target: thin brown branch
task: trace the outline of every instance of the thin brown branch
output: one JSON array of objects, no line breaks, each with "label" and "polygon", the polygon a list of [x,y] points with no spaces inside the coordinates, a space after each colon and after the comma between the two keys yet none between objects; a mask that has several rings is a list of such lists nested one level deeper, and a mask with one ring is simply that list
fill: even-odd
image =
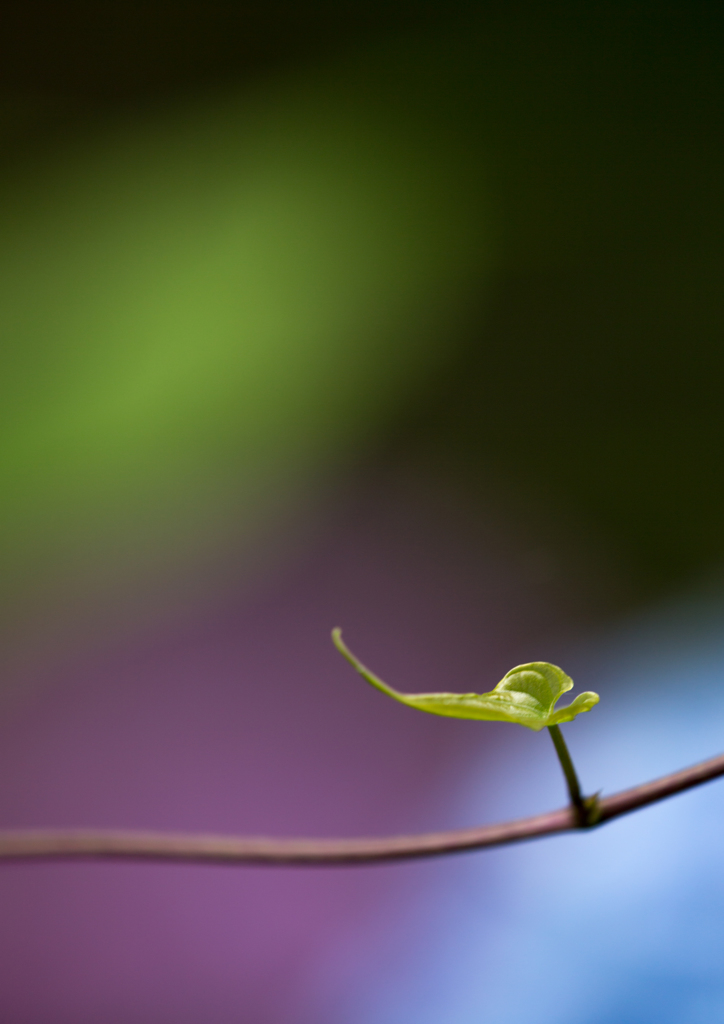
[{"label": "thin brown branch", "polygon": [[[13,861],[45,859],[126,859],[228,864],[324,865],[369,863],[435,856],[507,844],[582,828],[574,809],[567,807],[533,817],[468,829],[408,836],[344,839],[279,839],[259,837],[238,837],[114,830],[34,830],[0,831],[0,860]],[[724,754],[702,763],[600,800],[597,826],[625,814],[724,775]]]}]

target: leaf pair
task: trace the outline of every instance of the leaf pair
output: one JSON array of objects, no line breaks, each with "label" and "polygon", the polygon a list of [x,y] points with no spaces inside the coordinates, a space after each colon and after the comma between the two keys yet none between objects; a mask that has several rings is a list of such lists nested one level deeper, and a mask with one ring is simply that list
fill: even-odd
[{"label": "leaf pair", "polygon": [[344,644],[340,628],[331,633],[336,647],[353,667],[373,686],[394,699],[408,706],[434,714],[457,718],[513,722],[537,731],[545,727],[572,721],[578,714],[589,710],[599,702],[599,696],[592,692],[585,692],[578,695],[570,705],[555,710],[555,704],[562,694],[573,688],[573,681],[558,667],[545,662],[528,663],[511,669],[491,692],[480,694],[431,693],[417,694],[402,693],[387,685],[362,664]]}]

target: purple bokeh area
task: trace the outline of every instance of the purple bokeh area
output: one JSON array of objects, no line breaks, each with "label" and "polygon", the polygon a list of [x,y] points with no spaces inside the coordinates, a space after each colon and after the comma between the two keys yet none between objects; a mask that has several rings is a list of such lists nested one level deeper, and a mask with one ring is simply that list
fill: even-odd
[{"label": "purple bokeh area", "polygon": [[[285,835],[383,834],[473,823],[449,797],[466,768],[493,757],[506,727],[437,719],[396,705],[366,686],[332,648],[328,631],[340,624],[351,646],[383,676],[404,689],[488,689],[512,663],[556,654],[556,640],[584,598],[540,576],[539,563],[493,527],[473,545],[455,511],[442,505],[423,515],[416,499],[374,495],[342,509],[326,533],[255,588],[224,592],[214,607],[143,638],[120,637],[88,656],[77,650],[39,668],[35,686],[8,699],[0,730],[0,803],[3,826],[107,826]],[[121,1024],[308,1021],[318,988],[336,989],[329,972],[345,973],[344,958],[374,943],[426,881],[428,866],[324,869],[281,869],[79,863],[4,866],[1,872],[0,958],[3,966],[2,1019],[15,1024]]]}]

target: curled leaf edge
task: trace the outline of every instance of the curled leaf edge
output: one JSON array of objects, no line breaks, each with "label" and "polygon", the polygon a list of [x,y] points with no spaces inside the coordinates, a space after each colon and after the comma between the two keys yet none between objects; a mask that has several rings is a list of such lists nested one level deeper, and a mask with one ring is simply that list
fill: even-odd
[{"label": "curled leaf edge", "polygon": [[[490,721],[504,721],[523,726],[537,732],[544,728],[573,721],[580,714],[591,710],[601,699],[594,691],[585,691],[577,695],[570,704],[556,709],[555,705],[562,694],[569,691],[573,685],[572,680],[556,666],[543,662],[535,662],[513,667],[503,678],[502,682],[519,671],[538,666],[550,666],[563,676],[570,684],[562,688],[561,692],[554,702],[548,715],[538,718],[531,712],[526,715],[524,709],[517,704],[500,700],[497,688],[484,694],[427,693],[415,694],[404,693],[393,688],[364,665],[343,641],[341,628],[332,629],[332,640],[338,651],[359,674],[372,686],[398,702],[420,711],[445,717]],[[469,698],[471,703],[493,697],[501,710],[496,714],[491,708],[488,714],[456,714],[453,708]],[[434,699],[444,702],[447,697],[450,710],[442,710],[423,706]],[[509,703],[509,712],[503,705]],[[522,722],[521,717],[530,719]]]}]

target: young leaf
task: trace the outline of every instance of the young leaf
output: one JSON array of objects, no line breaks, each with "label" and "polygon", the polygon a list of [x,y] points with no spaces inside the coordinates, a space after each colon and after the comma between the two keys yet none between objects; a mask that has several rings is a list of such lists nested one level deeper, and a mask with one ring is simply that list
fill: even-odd
[{"label": "young leaf", "polygon": [[437,715],[468,719],[503,721],[517,723],[538,732],[544,727],[572,721],[579,713],[587,711],[599,702],[599,696],[592,692],[580,693],[570,705],[555,710],[554,706],[561,695],[573,688],[573,681],[558,667],[545,662],[537,662],[521,665],[510,670],[491,692],[480,694],[433,693],[413,694],[402,693],[389,686],[367,669],[343,643],[341,630],[337,628],[332,633],[333,643],[351,665],[373,686],[394,699],[408,706]]}]

